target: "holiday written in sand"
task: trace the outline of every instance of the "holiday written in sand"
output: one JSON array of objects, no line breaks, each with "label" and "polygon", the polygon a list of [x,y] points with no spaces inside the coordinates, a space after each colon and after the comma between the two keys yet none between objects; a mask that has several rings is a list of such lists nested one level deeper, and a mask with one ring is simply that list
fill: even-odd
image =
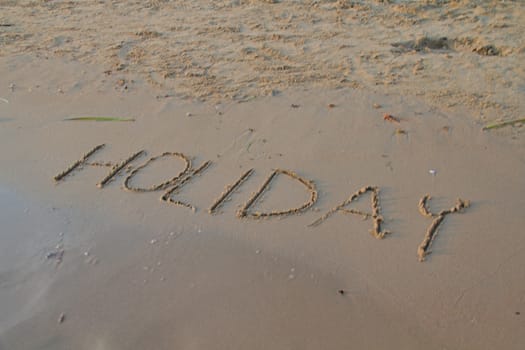
[{"label": "holiday written in sand", "polygon": [[[188,208],[195,212],[196,206],[172,198],[178,192],[196,176],[198,176],[211,165],[212,161],[206,161],[198,167],[194,169],[190,157],[178,152],[165,152],[160,155],[151,157],[139,166],[133,167],[132,162],[142,155],[146,154],[146,150],[141,150],[120,162],[93,162],[89,159],[99,151],[104,148],[106,144],[100,144],[90,150],[66,169],[55,176],[54,180],[58,183],[76,171],[80,171],[85,166],[96,166],[111,167],[110,171],[96,186],[102,188],[108,183],[113,180],[122,172],[128,172],[123,184],[123,189],[134,192],[147,192],[167,190],[160,198],[161,201]],[[293,171],[281,169],[274,169],[259,188],[242,207],[237,213],[238,218],[259,218],[279,216],[297,215],[314,206],[318,198],[318,192],[313,181],[305,179]],[[361,216],[364,219],[373,218],[373,229],[369,232],[376,238],[381,239],[391,232],[382,229],[383,218],[379,201],[379,186],[364,186],[343,202],[331,209],[308,226],[313,227],[318,226],[336,212]],[[269,191],[272,180],[280,174],[285,175],[303,185],[310,195],[310,199],[299,206],[283,210],[266,212],[250,211],[264,192]],[[132,178],[155,161],[166,156],[173,156],[184,162],[184,169],[175,176],[159,184],[155,184],[146,188],[129,186]],[[451,209],[442,211],[438,214],[433,214],[427,209],[426,202],[431,199],[429,194],[420,199],[418,206],[421,215],[435,218],[428,229],[423,241],[418,247],[417,253],[420,261],[424,261],[439,226],[447,215],[461,211],[470,206],[470,202],[458,199],[456,205]],[[208,212],[213,215],[217,210],[232,194],[245,181],[256,171],[252,168],[242,174],[234,183],[226,185],[225,189],[209,208]],[[371,191],[371,203],[372,213],[348,208],[349,204]]]}]

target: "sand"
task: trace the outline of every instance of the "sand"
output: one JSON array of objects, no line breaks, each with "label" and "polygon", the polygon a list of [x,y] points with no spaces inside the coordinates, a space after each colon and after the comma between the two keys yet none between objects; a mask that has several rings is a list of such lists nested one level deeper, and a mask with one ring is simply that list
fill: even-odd
[{"label": "sand", "polygon": [[[525,143],[520,123],[495,130],[481,130],[489,122],[524,117],[523,2],[461,1],[457,2],[291,1],[175,1],[117,2],[2,1],[0,11],[0,349],[520,349],[525,339],[524,216]],[[459,197],[469,203],[463,210],[444,214],[429,244],[424,239],[439,214],[454,207]],[[134,122],[65,121],[82,115],[133,118]],[[55,178],[98,145],[103,145],[80,165],[57,182]],[[218,207],[212,207],[244,173],[245,177]],[[426,207],[431,217],[420,211],[420,200],[430,194]],[[417,247],[429,248],[422,260]],[[117,165],[114,176],[103,182]],[[311,225],[328,213],[324,221]]]},{"label": "sand", "polygon": [[[525,42],[523,37],[525,4],[521,1],[483,1],[479,0],[447,1],[430,0],[422,1],[268,1],[254,0],[200,1],[114,1],[109,4],[103,2],[37,1],[5,1],[1,4],[0,23],[8,26],[0,27],[1,57],[28,53],[41,59],[57,57],[98,65],[107,74],[96,78],[119,88],[132,89],[134,85],[143,84],[162,89],[158,96],[177,96],[220,101],[225,99],[241,101],[278,92],[294,86],[317,86],[327,88],[358,88],[407,96],[419,96],[432,106],[462,111],[467,106],[479,121],[521,117],[525,106],[523,95]],[[82,87],[63,82],[59,88],[64,91]]]}]

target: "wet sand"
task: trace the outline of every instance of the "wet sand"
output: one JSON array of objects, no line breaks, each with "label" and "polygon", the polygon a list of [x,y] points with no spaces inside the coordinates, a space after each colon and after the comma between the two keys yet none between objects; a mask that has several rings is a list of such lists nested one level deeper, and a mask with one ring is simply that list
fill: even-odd
[{"label": "wet sand", "polygon": [[[524,138],[520,124],[483,132],[478,105],[448,106],[454,99],[443,95],[437,104],[426,94],[361,86],[339,88],[320,76],[321,87],[311,81],[283,86],[270,84],[269,96],[262,85],[248,92],[238,88],[235,74],[227,86],[248,98],[227,97],[219,85],[206,85],[218,93],[204,96],[184,85],[194,79],[187,75],[174,90],[142,81],[140,67],[148,67],[148,60],[116,75],[108,75],[103,52],[86,60],[67,55],[61,57],[44,46],[29,54],[22,44],[7,44],[0,60],[0,96],[9,102],[0,102],[0,350],[9,349],[349,349],[520,349],[525,339],[525,292],[523,220],[525,164]],[[312,206],[292,215],[264,218],[237,215],[275,169],[289,170],[314,184],[317,196]],[[209,160],[210,165],[169,197],[192,206],[195,210],[160,199],[175,183],[159,191],[139,192],[124,189],[125,178],[146,161],[167,151],[187,155],[194,170]],[[283,173],[277,175],[247,213],[279,212],[298,207],[312,199],[310,191],[301,183]],[[374,219],[339,210],[317,226],[311,224],[365,186],[377,186],[382,229],[391,233],[379,240],[372,234]],[[165,156],[143,168],[129,180],[132,187],[148,189],[183,172],[186,163],[178,156]],[[431,253],[420,263],[417,251],[435,217],[422,216],[417,205],[426,194],[432,195],[427,207],[434,215],[455,205],[457,197],[471,202],[461,213],[446,214],[430,246]],[[38,19],[43,5],[54,11],[65,11],[61,2],[20,7],[7,4],[3,22],[33,8]],[[250,168],[255,170],[212,215],[208,210],[222,193]],[[491,56],[499,74],[511,74],[503,67],[524,55],[514,48],[504,56]],[[88,162],[59,181],[53,179],[97,145],[106,145],[89,157]],[[97,185],[111,171],[111,167],[143,149],[142,153],[100,189]],[[343,208],[373,215],[369,191]],[[127,122],[65,121],[82,115],[133,118]],[[303,6],[291,1],[279,4],[251,3],[236,10],[251,11],[268,6]],[[515,102],[524,94],[512,84],[500,92]],[[157,14],[181,2],[147,2]],[[514,119],[524,113],[521,101],[504,110]],[[415,89],[430,91],[422,82],[411,78],[407,83]],[[448,72],[446,85],[460,84],[462,78]],[[510,18],[521,10],[495,6]],[[517,64],[513,79],[518,85],[523,65]],[[484,115],[496,120],[497,109],[486,108]],[[460,53],[454,59],[465,64],[470,58]],[[473,91],[476,82],[465,83],[465,91]],[[379,3],[368,3],[377,16]],[[414,49],[410,56],[431,55]],[[318,9],[322,24],[328,14]],[[111,39],[101,32],[100,43]],[[337,2],[318,2],[327,8]]]}]

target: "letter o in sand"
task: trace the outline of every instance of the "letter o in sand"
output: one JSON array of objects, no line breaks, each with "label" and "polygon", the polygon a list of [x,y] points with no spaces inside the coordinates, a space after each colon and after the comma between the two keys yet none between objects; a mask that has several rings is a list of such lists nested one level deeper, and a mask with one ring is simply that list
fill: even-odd
[{"label": "letter o in sand", "polygon": [[[124,182],[124,188],[127,190],[137,192],[149,192],[161,190],[165,189],[177,181],[179,178],[187,173],[191,167],[191,162],[189,158],[182,153],[172,152],[166,152],[158,156],[152,157],[143,164],[134,169],[127,177]],[[159,184],[153,185],[148,188],[135,187],[130,184],[132,178],[145,168],[155,161],[168,156],[171,156],[179,158],[183,160],[185,164],[185,168],[174,177],[164,182]]]}]

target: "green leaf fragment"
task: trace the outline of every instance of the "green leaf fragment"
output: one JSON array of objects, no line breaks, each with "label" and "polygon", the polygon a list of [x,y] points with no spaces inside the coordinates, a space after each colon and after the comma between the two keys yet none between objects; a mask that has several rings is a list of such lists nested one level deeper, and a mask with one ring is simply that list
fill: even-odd
[{"label": "green leaf fragment", "polygon": [[525,123],[525,118],[521,118],[519,119],[518,119],[507,121],[500,122],[494,123],[489,124],[483,127],[483,130],[487,130],[496,129],[507,126],[512,125],[519,123]]},{"label": "green leaf fragment", "polygon": [[88,116],[84,117],[79,117],[67,118],[63,120],[70,121],[95,121],[104,122],[109,121],[128,122],[135,121],[135,119],[133,118],[128,118],[108,117],[103,117]]}]

